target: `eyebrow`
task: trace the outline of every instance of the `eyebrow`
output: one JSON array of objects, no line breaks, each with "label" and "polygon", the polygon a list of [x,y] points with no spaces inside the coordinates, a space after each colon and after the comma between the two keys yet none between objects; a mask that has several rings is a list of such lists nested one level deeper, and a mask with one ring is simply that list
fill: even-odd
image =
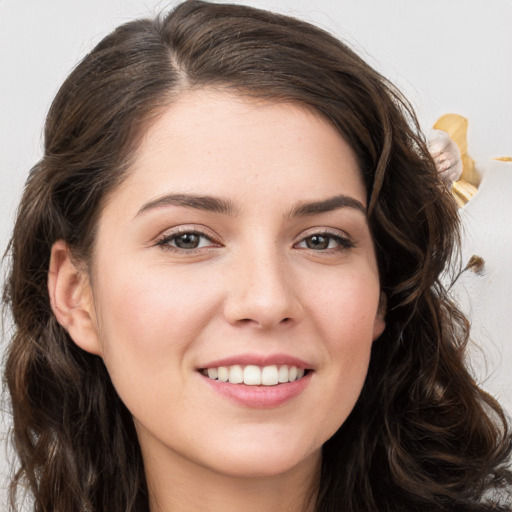
[{"label": "eyebrow", "polygon": [[[137,212],[136,217],[155,209],[168,206],[177,206],[190,208],[232,216],[236,216],[239,210],[234,203],[227,199],[205,195],[183,194],[167,194],[146,203]],[[310,216],[325,213],[343,208],[349,208],[354,209],[362,213],[366,216],[366,208],[361,202],[350,196],[342,195],[338,195],[333,197],[318,201],[306,202],[301,202],[292,208],[285,218],[290,218]]]},{"label": "eyebrow", "polygon": [[295,206],[288,215],[289,218],[315,215],[325,213],[343,208],[349,208],[354,209],[362,213],[366,216],[367,211],[365,206],[361,202],[350,196],[342,195],[338,195],[324,200],[311,202],[302,202]]},{"label": "eyebrow", "polygon": [[236,206],[230,200],[210,196],[187,194],[167,194],[145,204],[141,207],[136,216],[143,214],[151,210],[167,206],[178,206],[196,209],[233,216],[237,214],[238,210]]}]

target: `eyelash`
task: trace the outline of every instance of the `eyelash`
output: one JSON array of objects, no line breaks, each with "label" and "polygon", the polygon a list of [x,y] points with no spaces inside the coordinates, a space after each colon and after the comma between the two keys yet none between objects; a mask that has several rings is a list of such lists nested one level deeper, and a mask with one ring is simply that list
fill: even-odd
[{"label": "eyelash", "polygon": [[[166,250],[187,254],[194,253],[206,248],[217,247],[221,247],[220,243],[216,242],[211,235],[208,235],[203,232],[196,229],[186,228],[181,228],[173,232],[166,234],[159,239],[156,244]],[[294,247],[304,250],[308,250],[321,253],[328,254],[339,252],[353,248],[355,246],[354,242],[347,237],[339,235],[339,232],[334,233],[329,231],[323,231],[317,232],[315,231],[302,238],[298,243],[294,244]],[[206,240],[210,243],[205,246],[201,247],[201,241],[199,241],[199,246],[192,248],[182,248],[172,244],[182,235],[196,236],[200,239]],[[309,247],[298,247],[314,237],[324,238],[328,240],[328,245],[325,249],[316,250]],[[329,247],[332,241],[336,241],[337,247]]]},{"label": "eyelash", "polygon": [[[164,235],[157,241],[156,245],[161,247],[166,250],[188,254],[193,253],[212,246],[220,246],[220,244],[216,243],[211,235],[208,235],[201,231],[196,229],[186,228],[179,228],[173,232]],[[190,235],[199,237],[199,239],[208,240],[209,242],[208,246],[202,248],[201,246],[189,249],[181,248],[170,244],[183,235]]]},{"label": "eyelash", "polygon": [[302,238],[301,241],[294,245],[296,248],[300,244],[307,243],[306,241],[315,237],[319,237],[324,238],[329,240],[328,245],[330,245],[332,240],[339,244],[335,247],[328,247],[324,249],[318,250],[312,249],[308,247],[300,248],[303,249],[310,250],[314,252],[318,252],[325,253],[329,254],[335,252],[339,252],[350,249],[355,247],[354,242],[347,237],[342,235],[338,232],[323,231],[319,232],[313,232]]}]

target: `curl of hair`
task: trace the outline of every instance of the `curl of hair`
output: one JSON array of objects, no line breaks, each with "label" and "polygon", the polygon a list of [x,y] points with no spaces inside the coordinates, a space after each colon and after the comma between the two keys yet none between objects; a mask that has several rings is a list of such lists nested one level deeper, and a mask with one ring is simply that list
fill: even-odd
[{"label": "curl of hair", "polygon": [[509,510],[511,434],[501,407],[475,384],[464,363],[469,324],[449,298],[439,279],[457,245],[458,221],[455,203],[439,180],[412,111],[397,91],[343,43],[305,22],[247,7],[186,1],[164,17],[127,23],[105,38],[72,72],[53,101],[45,126],[45,154],[29,174],[10,245],[10,271],[2,297],[14,320],[14,332],[7,353],[5,376],[11,396],[14,423],[13,437],[20,464],[10,487],[11,508],[16,511],[17,489],[27,484],[34,497],[34,512],[71,511],[148,512],[147,490],[142,457],[130,413],[115,392],[101,358],[79,350],[53,316],[47,289],[48,264],[52,244],[61,238],[69,244],[77,260],[87,262],[93,246],[97,221],[104,203],[126,174],[145,129],[182,91],[208,87],[222,88],[237,94],[278,102],[293,102],[309,106],[329,119],[357,153],[368,192],[368,217],[375,242],[382,289],[387,298],[386,330],[374,344],[368,376],[357,406],[336,434],[324,444],[321,484],[317,500],[317,511],[468,511]]}]

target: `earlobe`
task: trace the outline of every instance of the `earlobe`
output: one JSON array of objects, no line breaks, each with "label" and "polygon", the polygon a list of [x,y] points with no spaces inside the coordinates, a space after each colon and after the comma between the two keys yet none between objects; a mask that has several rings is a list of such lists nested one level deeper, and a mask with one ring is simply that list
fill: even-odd
[{"label": "earlobe", "polygon": [[385,316],[387,309],[387,298],[384,292],[381,292],[377,311],[374,323],[373,336],[373,342],[384,332],[386,324],[385,321]]},{"label": "earlobe", "polygon": [[88,274],[82,269],[78,268],[72,258],[69,246],[61,239],[52,245],[48,276],[48,288],[51,306],[57,320],[67,331],[75,343],[84,350],[93,354],[102,355],[97,330],[92,291]]}]

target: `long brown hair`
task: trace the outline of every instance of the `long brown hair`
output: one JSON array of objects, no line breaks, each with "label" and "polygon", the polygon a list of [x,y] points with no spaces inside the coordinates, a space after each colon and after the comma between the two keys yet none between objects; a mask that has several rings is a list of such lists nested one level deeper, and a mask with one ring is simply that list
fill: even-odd
[{"label": "long brown hair", "polygon": [[50,249],[59,238],[67,241],[77,259],[87,262],[95,239],[95,228],[101,207],[129,170],[130,161],[148,124],[184,90],[209,86],[226,88],[238,94],[308,105],[329,119],[356,152],[368,191],[368,216],[376,247],[382,289],[387,297],[386,329],[373,348],[367,381],[352,414],[323,448],[323,463],[317,511],[466,511],[507,510],[512,475],[506,465],[512,448],[508,423],[499,405],[475,384],[464,363],[469,324],[450,299],[439,279],[457,245],[458,218],[455,204],[439,179],[411,110],[397,91],[352,51],[329,34],[302,21],[243,6],[211,4],[193,0],[184,2],[166,16],[124,24],[103,40],[72,72],[53,101],[46,123],[44,156],[30,171],[9,248],[10,272],[3,292],[15,326],[7,352],[5,376],[12,400],[13,438],[20,465],[10,487],[11,508],[15,509],[18,488],[27,484],[34,498],[34,512],[69,511],[148,512],[148,502],[143,463],[131,416],[115,392],[101,358],[80,350],[54,318],[46,289]]}]

